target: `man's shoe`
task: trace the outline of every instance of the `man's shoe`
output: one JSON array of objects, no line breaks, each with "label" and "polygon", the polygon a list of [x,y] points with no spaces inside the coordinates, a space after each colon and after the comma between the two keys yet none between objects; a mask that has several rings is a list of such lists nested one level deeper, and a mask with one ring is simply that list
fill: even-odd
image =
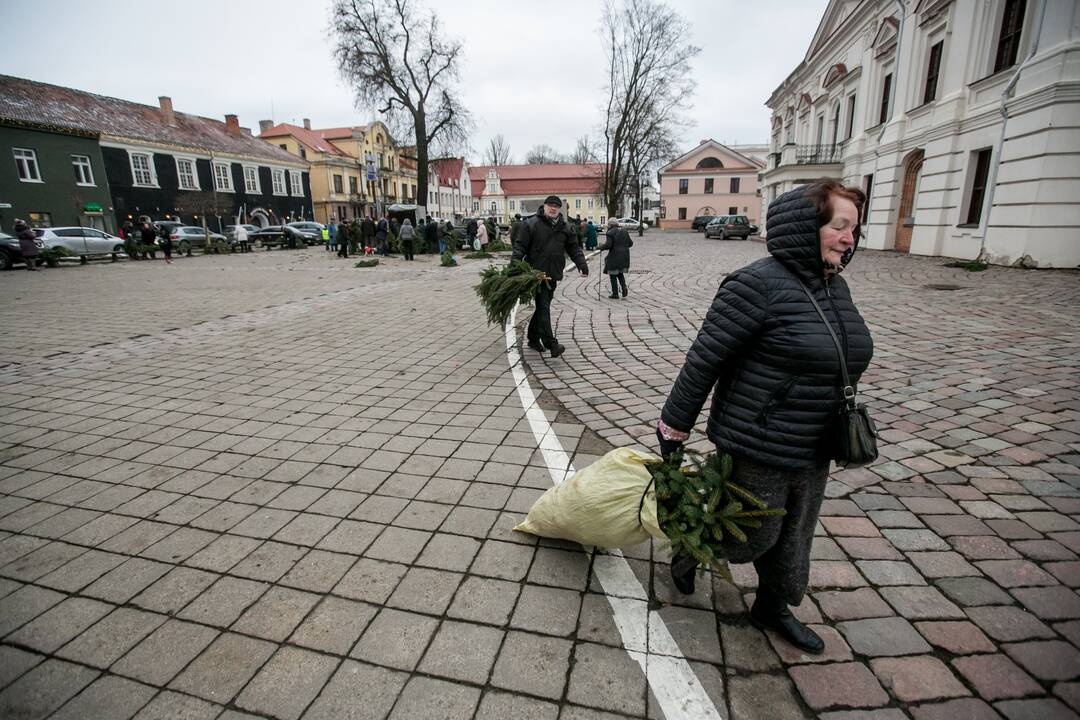
[{"label": "man's shoe", "polygon": [[683,556],[677,555],[672,557],[670,568],[672,580],[675,586],[682,594],[691,595],[695,593],[695,581],[696,571],[698,563],[692,556]]},{"label": "man's shoe", "polygon": [[565,352],[566,348],[561,344],[556,344],[556,346],[551,349],[551,356],[553,359],[559,357]]},{"label": "man's shoe", "polygon": [[819,655],[824,651],[824,642],[816,633],[798,620],[793,614],[786,604],[767,606],[762,603],[755,601],[749,615],[751,624],[760,629],[772,629],[794,646],[810,654]]},{"label": "man's shoe", "polygon": [[528,347],[540,353],[544,353],[545,349],[539,342],[529,341],[527,344]]},{"label": "man's shoe", "polygon": [[611,299],[619,299],[619,295],[617,294],[612,294],[608,296],[610,300]]}]

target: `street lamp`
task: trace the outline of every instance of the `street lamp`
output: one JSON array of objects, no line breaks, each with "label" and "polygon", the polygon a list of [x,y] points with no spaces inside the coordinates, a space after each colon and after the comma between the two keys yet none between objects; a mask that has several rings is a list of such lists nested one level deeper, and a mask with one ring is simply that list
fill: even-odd
[{"label": "street lamp", "polygon": [[639,178],[638,214],[638,219],[639,223],[638,227],[639,233],[639,237],[643,237],[644,223],[643,187],[646,181],[646,175],[645,171],[641,171]]}]

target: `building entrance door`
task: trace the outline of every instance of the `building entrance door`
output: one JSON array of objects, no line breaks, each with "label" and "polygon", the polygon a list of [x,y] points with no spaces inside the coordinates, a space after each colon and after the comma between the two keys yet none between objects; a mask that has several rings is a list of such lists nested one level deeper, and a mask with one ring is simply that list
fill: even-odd
[{"label": "building entrance door", "polygon": [[901,188],[901,195],[895,235],[894,251],[909,253],[914,222],[914,208],[924,156],[924,151],[920,149],[912,152],[904,164],[905,171]]}]

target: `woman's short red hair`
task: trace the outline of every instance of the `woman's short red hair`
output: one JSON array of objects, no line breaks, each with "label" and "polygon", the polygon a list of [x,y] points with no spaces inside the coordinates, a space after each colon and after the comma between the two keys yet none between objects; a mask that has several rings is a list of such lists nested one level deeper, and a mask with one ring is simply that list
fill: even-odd
[{"label": "woman's short red hair", "polygon": [[817,223],[819,228],[831,222],[833,214],[833,207],[830,201],[834,197],[841,197],[854,203],[861,219],[863,207],[866,201],[865,193],[859,188],[846,186],[835,180],[823,179],[809,185],[806,194],[814,203],[816,211]]}]

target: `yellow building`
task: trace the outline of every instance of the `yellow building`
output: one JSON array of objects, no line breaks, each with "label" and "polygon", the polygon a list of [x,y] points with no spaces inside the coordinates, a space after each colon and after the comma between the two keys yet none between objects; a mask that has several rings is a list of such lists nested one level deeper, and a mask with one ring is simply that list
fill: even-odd
[{"label": "yellow building", "polygon": [[311,165],[312,212],[316,220],[325,223],[356,218],[369,214],[376,217],[390,204],[415,202],[416,192],[415,162],[409,168],[409,158],[394,142],[386,126],[377,121],[365,126],[314,129],[306,118],[303,127],[289,124],[272,125],[269,120],[260,122],[260,137],[265,141],[307,160]]}]

